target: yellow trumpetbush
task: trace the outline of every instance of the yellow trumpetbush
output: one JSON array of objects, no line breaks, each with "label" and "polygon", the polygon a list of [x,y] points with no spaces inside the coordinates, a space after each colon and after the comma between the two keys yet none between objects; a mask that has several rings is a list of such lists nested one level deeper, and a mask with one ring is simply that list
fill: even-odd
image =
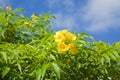
[{"label": "yellow trumpetbush", "polygon": [[67,31],[69,30],[61,30],[60,32],[64,34],[70,33]]},{"label": "yellow trumpetbush", "polygon": [[37,16],[34,12],[31,17],[33,19],[37,18]]},{"label": "yellow trumpetbush", "polygon": [[74,43],[70,43],[72,44],[69,44],[70,52],[71,50],[72,54],[76,54],[77,53],[77,49],[75,44]]},{"label": "yellow trumpetbush", "polygon": [[63,42],[59,42],[57,47],[58,51],[63,53],[69,50],[69,46],[67,45]]},{"label": "yellow trumpetbush", "polygon": [[77,37],[66,30],[63,30],[61,31],[56,32],[56,35],[53,37],[55,37],[55,41],[58,42],[63,42],[64,41],[65,42],[70,41],[74,41],[76,38]]},{"label": "yellow trumpetbush", "polygon": [[29,22],[24,22],[24,26],[28,26],[29,24]]},{"label": "yellow trumpetbush", "polygon": [[65,37],[61,31],[56,32],[56,35],[54,36],[55,38],[56,43],[57,42],[61,42],[65,41]]},{"label": "yellow trumpetbush", "polygon": [[12,7],[11,6],[7,6],[6,10],[9,12],[12,11]]},{"label": "yellow trumpetbush", "polygon": [[63,33],[67,40],[68,39],[69,39],[73,41],[76,39],[76,36],[72,34],[66,30],[64,30],[60,31]]},{"label": "yellow trumpetbush", "polygon": [[66,33],[66,38],[69,40],[74,41],[76,38],[76,36],[72,35],[74,34],[69,33],[67,35]]},{"label": "yellow trumpetbush", "polygon": [[76,54],[77,50],[76,46],[73,42],[76,38],[77,37],[66,30],[62,30],[57,32],[56,31],[55,37],[54,35],[55,40],[58,44],[57,48],[59,52],[65,52],[69,50],[70,48],[70,51],[74,54]]}]

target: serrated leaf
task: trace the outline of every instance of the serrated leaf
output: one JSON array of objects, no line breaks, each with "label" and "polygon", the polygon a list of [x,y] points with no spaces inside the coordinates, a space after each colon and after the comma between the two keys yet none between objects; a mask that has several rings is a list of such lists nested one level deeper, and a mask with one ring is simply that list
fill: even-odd
[{"label": "serrated leaf", "polygon": [[15,14],[17,12],[23,12],[25,11],[21,8],[18,8],[14,10]]},{"label": "serrated leaf", "polygon": [[6,63],[7,63],[7,57],[6,52],[1,52],[2,55]]},{"label": "serrated leaf", "polygon": [[8,67],[4,67],[2,72],[1,75],[2,73],[2,78],[4,78],[10,70],[10,68]]},{"label": "serrated leaf", "polygon": [[105,60],[110,63],[110,57],[108,55],[104,55]]},{"label": "serrated leaf", "polygon": [[114,54],[113,53],[109,53],[109,56],[115,60],[116,60],[116,58]]},{"label": "serrated leaf", "polygon": [[119,57],[119,54],[115,51],[112,53],[117,57]]},{"label": "serrated leaf", "polygon": [[6,31],[3,30],[1,34],[2,38],[5,39],[4,32]]},{"label": "serrated leaf", "polygon": [[55,61],[56,61],[55,57],[51,54],[50,53],[50,57]]},{"label": "serrated leaf", "polygon": [[57,79],[60,79],[60,70],[59,66],[55,63],[52,63],[52,66],[55,73],[57,77]]},{"label": "serrated leaf", "polygon": [[18,62],[17,64],[18,68],[21,73],[22,73],[21,66]]},{"label": "serrated leaf", "polygon": [[47,69],[48,65],[49,64],[43,64],[42,67],[37,70],[36,75],[36,80],[43,80],[43,78]]},{"label": "serrated leaf", "polygon": [[40,80],[41,76],[41,68],[39,68],[36,73],[36,80]]},{"label": "serrated leaf", "polygon": [[104,58],[100,58],[102,59],[100,60],[102,65],[104,65]]},{"label": "serrated leaf", "polygon": [[114,48],[119,48],[120,46],[120,42],[116,42],[118,43],[113,44]]}]

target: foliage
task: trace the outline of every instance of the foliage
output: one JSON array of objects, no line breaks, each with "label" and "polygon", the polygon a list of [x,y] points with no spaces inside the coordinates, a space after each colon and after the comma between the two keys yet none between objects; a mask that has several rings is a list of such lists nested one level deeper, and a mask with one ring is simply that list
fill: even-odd
[{"label": "foliage", "polygon": [[66,30],[62,30],[55,33],[50,30],[50,21],[55,17],[49,14],[39,15],[39,16],[34,13],[31,17],[32,18],[27,18],[21,13],[22,9],[20,8],[16,9],[12,11],[12,7],[8,6],[6,10],[0,9],[0,62],[0,80],[113,80],[119,80],[120,78],[120,42],[117,42],[111,45],[109,45],[101,41],[95,41],[93,37],[90,36],[83,32],[83,33],[79,34],[75,33],[73,34],[69,32]]},{"label": "foliage", "polygon": [[13,11],[10,10],[12,10],[10,6],[8,8],[7,6],[7,11],[0,9],[0,21],[1,19],[0,24],[0,41],[4,42],[15,43],[28,43],[32,41],[33,40],[37,40],[38,38],[38,40],[48,34],[50,30],[49,31],[50,24],[50,20],[54,18],[52,15],[48,14],[41,15],[37,16],[36,14],[36,17],[34,13],[31,17],[32,18],[27,18],[22,14],[21,14],[24,10],[20,8],[18,8]]}]

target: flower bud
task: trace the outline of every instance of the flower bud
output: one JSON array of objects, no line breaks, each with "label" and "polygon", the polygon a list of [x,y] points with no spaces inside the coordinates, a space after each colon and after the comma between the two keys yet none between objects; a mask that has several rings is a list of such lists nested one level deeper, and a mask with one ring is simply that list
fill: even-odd
[{"label": "flower bud", "polygon": [[9,12],[13,11],[12,10],[12,7],[11,6],[7,6],[6,10]]},{"label": "flower bud", "polygon": [[33,19],[37,18],[37,16],[34,12],[31,17]]}]

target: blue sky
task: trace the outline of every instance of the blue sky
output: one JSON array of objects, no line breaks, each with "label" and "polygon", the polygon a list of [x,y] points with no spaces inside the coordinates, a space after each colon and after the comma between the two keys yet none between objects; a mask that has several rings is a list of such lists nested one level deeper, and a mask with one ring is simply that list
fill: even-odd
[{"label": "blue sky", "polygon": [[101,40],[108,43],[113,43],[120,40],[120,4],[120,0],[0,0],[0,6],[7,7],[5,6],[10,5],[14,8],[13,9],[20,7],[24,9],[25,11],[25,16],[30,17],[33,13],[42,14],[49,12],[55,16],[56,16],[56,20],[54,20],[55,25],[52,25],[52,29],[56,30],[67,29],[70,31],[76,31],[79,33],[83,32],[87,32],[87,33],[95,38],[95,40]]}]

